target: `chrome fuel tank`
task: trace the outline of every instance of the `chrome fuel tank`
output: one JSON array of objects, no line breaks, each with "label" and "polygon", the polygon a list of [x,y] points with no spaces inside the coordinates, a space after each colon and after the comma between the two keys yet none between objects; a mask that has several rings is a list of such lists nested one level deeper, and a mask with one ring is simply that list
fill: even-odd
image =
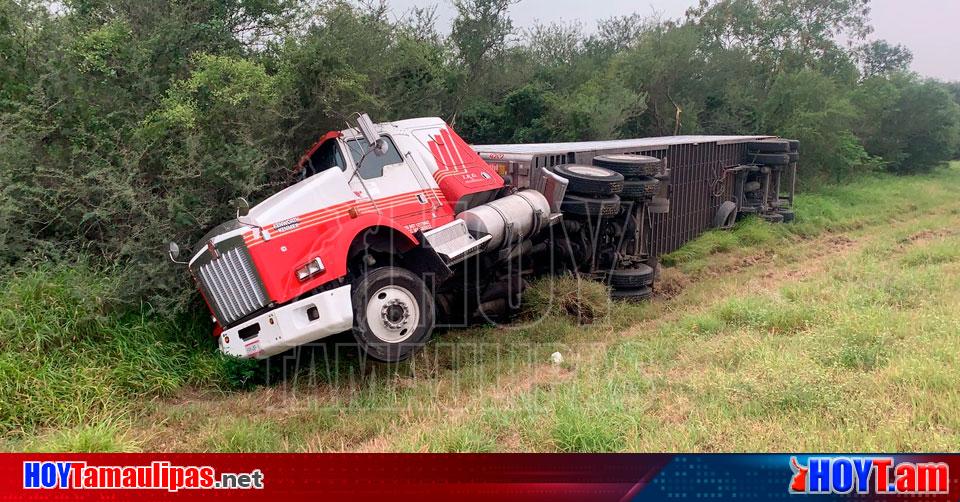
[{"label": "chrome fuel tank", "polygon": [[489,234],[492,238],[487,249],[495,249],[520,242],[539,232],[549,224],[550,204],[542,193],[532,190],[525,190],[460,213],[457,218],[463,220],[472,233]]}]

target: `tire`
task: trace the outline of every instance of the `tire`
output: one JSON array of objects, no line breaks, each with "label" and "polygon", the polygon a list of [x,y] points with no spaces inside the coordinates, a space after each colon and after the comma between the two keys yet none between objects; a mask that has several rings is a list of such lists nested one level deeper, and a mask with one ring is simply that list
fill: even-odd
[{"label": "tire", "polygon": [[554,173],[568,180],[567,192],[586,195],[598,195],[605,196],[619,194],[624,188],[624,175],[601,167],[570,164],[554,166],[552,169]]},{"label": "tire", "polygon": [[583,216],[611,216],[618,213],[620,206],[620,198],[615,195],[603,198],[597,198],[580,196],[573,194],[567,194],[561,204],[561,212],[566,213]]},{"label": "tire", "polygon": [[799,147],[800,143],[799,140],[787,140],[790,146],[790,152],[799,152]]},{"label": "tire", "polygon": [[624,289],[620,290],[616,289],[612,290],[610,295],[612,299],[638,301],[647,299],[651,297],[653,293],[652,288],[648,286],[640,288],[632,289]]},{"label": "tire", "polygon": [[762,186],[760,182],[756,181],[752,181],[744,184],[743,189],[745,193],[754,192],[760,190],[761,186]]},{"label": "tire", "polygon": [[624,181],[623,190],[620,195],[621,198],[627,200],[643,200],[651,198],[659,192],[660,182],[658,179],[650,177],[642,177],[635,180]]},{"label": "tire", "polygon": [[799,153],[797,152],[790,152],[789,154],[788,152],[789,162],[791,163],[795,163],[799,161]]},{"label": "tire", "polygon": [[790,161],[789,158],[789,154],[785,153],[748,153],[747,158],[748,162],[753,163],[770,166],[779,166],[788,165]]},{"label": "tire", "polygon": [[617,269],[610,271],[606,274],[606,283],[616,290],[622,290],[642,288],[651,285],[654,281],[654,276],[655,272],[653,268],[645,264],[638,264],[637,266],[627,269]]},{"label": "tire", "polygon": [[747,148],[749,152],[764,153],[786,153],[790,151],[790,144],[788,140],[774,139],[767,139],[769,140],[752,141],[747,143]]},{"label": "tire", "polygon": [[766,221],[772,223],[781,223],[784,221],[784,217],[781,213],[775,212],[764,213],[760,214],[760,217]]},{"label": "tire", "polygon": [[718,209],[714,221],[714,228],[727,229],[732,227],[736,220],[737,214],[737,206],[735,202],[729,201],[725,201]]},{"label": "tire", "polygon": [[662,161],[654,157],[640,155],[626,154],[599,155],[593,159],[593,164],[622,174],[627,179],[636,178],[640,176],[653,176],[658,175],[661,169]]},{"label": "tire", "polygon": [[354,282],[351,296],[354,312],[353,334],[360,347],[370,358],[385,362],[398,362],[408,358],[429,341],[435,324],[434,297],[421,279],[408,270],[398,267],[388,266],[371,270]]},{"label": "tire", "polygon": [[782,222],[786,223],[791,222],[795,220],[795,214],[792,210],[786,209],[777,211],[782,217]]}]

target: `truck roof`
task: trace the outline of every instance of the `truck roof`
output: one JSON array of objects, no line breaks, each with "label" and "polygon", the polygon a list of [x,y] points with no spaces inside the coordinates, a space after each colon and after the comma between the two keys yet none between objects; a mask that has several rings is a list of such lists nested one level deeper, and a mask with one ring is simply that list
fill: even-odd
[{"label": "truck roof", "polygon": [[610,149],[655,149],[664,148],[675,145],[709,143],[727,144],[768,138],[772,137],[759,135],[751,136],[685,135],[680,136],[670,136],[632,139],[577,142],[485,145],[471,145],[474,150],[481,153],[527,154],[532,155],[579,152],[585,152]]}]

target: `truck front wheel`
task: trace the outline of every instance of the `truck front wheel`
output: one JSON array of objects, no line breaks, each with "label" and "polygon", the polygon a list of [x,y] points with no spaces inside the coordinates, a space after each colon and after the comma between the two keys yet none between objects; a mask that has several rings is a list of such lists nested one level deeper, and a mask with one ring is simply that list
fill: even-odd
[{"label": "truck front wheel", "polygon": [[432,295],[420,278],[403,268],[389,266],[370,270],[353,283],[352,298],[354,314],[353,333],[359,345],[371,358],[386,362],[398,362],[406,359],[429,341],[435,323],[434,304]]}]

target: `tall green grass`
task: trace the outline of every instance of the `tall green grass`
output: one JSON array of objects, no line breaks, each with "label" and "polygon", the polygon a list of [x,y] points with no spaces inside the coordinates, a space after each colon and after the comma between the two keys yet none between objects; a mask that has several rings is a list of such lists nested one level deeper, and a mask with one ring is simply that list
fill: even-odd
[{"label": "tall green grass", "polygon": [[[12,273],[0,282],[0,398],[0,434],[7,437],[47,427],[60,429],[93,424],[129,414],[131,405],[139,399],[171,395],[187,386],[221,386],[226,384],[226,361],[217,354],[204,319],[195,316],[167,321],[151,318],[146,306],[138,310],[114,310],[116,292],[123,286],[113,274],[79,263],[66,266],[48,265]],[[78,437],[95,437],[97,430],[85,430]]]}]

